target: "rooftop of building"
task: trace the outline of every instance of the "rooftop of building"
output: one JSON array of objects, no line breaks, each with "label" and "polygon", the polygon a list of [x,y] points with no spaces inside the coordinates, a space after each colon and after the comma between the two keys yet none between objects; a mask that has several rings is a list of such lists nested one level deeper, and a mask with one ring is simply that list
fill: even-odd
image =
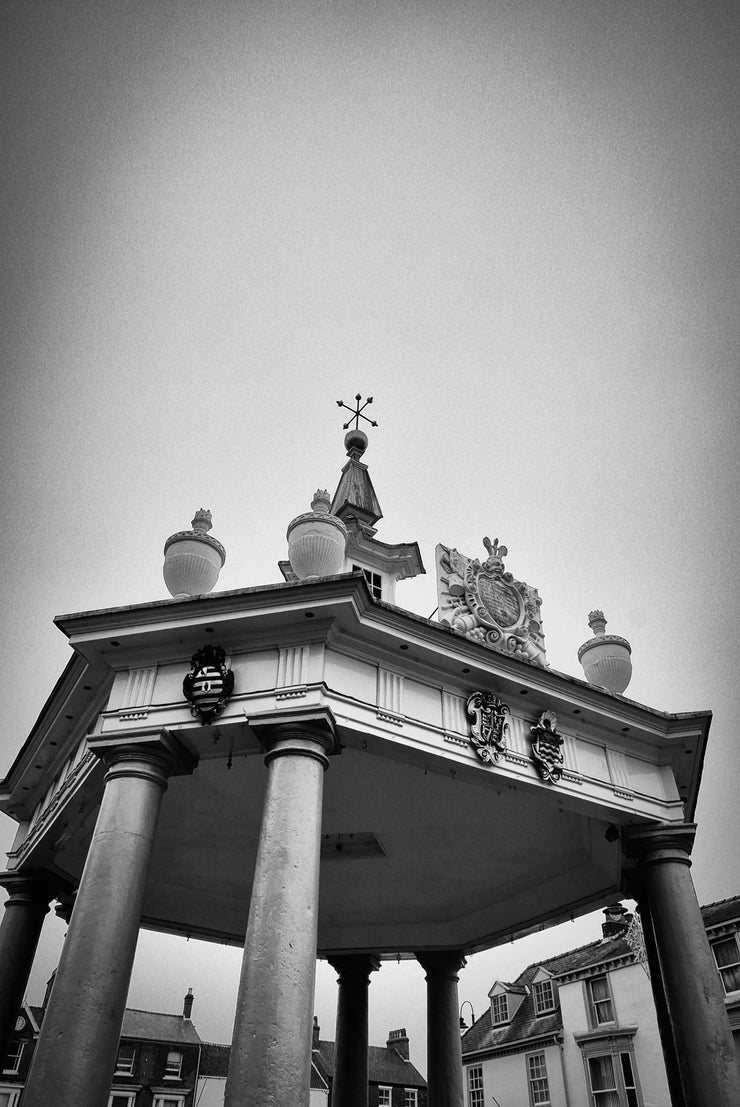
[{"label": "rooftop of building", "polygon": [[[528,965],[511,984],[500,981],[509,993],[520,994],[523,988],[528,992],[510,1021],[501,1025],[493,1025],[490,1006],[462,1037],[463,1054],[468,1054],[514,1047],[516,1043],[555,1035],[562,1030],[562,1019],[559,1006],[551,1013],[537,1016],[531,985],[538,971],[542,968],[556,979],[606,966],[613,962],[628,959],[637,964],[637,955],[624,935],[606,937]],[[705,924],[708,929],[740,918],[740,894],[700,907]]]},{"label": "rooftop of building", "polygon": [[201,1044],[201,1039],[190,1020],[179,1015],[148,1011],[131,1008],[125,1008],[121,1038],[159,1041],[180,1044]]},{"label": "rooftop of building", "polygon": [[[368,1046],[368,1078],[371,1083],[394,1085],[401,1085],[411,1088],[426,1088],[426,1081],[412,1063],[406,1060],[392,1047]],[[331,1041],[318,1040],[318,1053],[321,1066],[328,1076],[333,1078],[335,1063],[336,1043]]]}]

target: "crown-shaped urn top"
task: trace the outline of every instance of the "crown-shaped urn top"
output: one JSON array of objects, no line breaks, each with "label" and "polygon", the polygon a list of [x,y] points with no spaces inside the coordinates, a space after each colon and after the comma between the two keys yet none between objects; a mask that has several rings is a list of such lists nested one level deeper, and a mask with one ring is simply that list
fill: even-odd
[{"label": "crown-shaped urn top", "polygon": [[178,531],[168,537],[164,547],[165,560],[163,570],[166,585],[171,594],[176,598],[205,594],[213,589],[226,558],[225,549],[218,540],[208,533],[212,528],[212,518],[210,510],[199,507],[191,521],[191,530]]},{"label": "crown-shaped urn top", "polygon": [[199,508],[196,512],[191,522],[191,525],[194,531],[200,533],[206,533],[212,529],[212,515],[210,509]]}]

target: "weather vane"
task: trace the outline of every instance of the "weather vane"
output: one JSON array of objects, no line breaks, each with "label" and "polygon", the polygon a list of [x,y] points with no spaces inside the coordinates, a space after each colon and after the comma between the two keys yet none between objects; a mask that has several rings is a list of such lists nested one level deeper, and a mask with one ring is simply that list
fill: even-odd
[{"label": "weather vane", "polygon": [[343,429],[346,431],[354,420],[355,429],[359,429],[359,420],[362,418],[376,428],[379,424],[362,413],[367,406],[373,402],[373,397],[368,397],[363,405],[360,407],[361,394],[357,393],[355,398],[356,400],[356,406],[354,410],[342,401],[335,401],[340,408],[344,407],[352,412],[352,417],[347,423],[343,424]]}]

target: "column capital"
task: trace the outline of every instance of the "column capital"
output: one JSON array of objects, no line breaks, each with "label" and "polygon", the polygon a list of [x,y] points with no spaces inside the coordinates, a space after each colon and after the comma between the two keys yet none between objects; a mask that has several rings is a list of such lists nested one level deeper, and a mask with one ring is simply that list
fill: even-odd
[{"label": "column capital", "polygon": [[106,768],[106,782],[113,777],[144,775],[158,781],[164,789],[169,777],[175,775],[191,775],[198,763],[198,758],[187,749],[182,742],[169,731],[159,728],[151,728],[138,732],[114,732],[89,739],[89,749],[103,761]]},{"label": "column capital", "polygon": [[50,902],[69,887],[69,883],[60,878],[42,870],[18,870],[0,873],[0,885],[8,891],[6,906],[20,905],[42,907],[45,914],[48,910]]},{"label": "column capital", "polygon": [[623,830],[623,848],[627,857],[636,860],[640,866],[672,862],[691,866],[690,855],[693,847],[696,831],[696,823],[663,824],[649,824],[627,827]]},{"label": "column capital", "polygon": [[461,950],[436,950],[415,953],[415,957],[424,970],[427,976],[444,977],[457,981],[459,972],[466,964],[466,959]]},{"label": "column capital", "polygon": [[279,756],[289,754],[312,757],[320,761],[326,769],[328,765],[328,756],[339,752],[339,744],[333,714],[330,709],[321,706],[301,708],[250,716],[247,722],[258,738],[266,754],[265,759],[266,763]]},{"label": "column capital", "polygon": [[327,961],[337,973],[341,980],[355,978],[369,981],[370,974],[380,969],[381,963],[380,958],[373,954],[341,953],[328,956]]}]

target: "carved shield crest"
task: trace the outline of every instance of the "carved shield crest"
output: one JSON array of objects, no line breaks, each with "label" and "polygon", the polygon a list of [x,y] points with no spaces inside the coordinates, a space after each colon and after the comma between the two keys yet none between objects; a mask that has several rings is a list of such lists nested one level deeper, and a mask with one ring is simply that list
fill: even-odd
[{"label": "carved shield crest", "polygon": [[213,717],[221,712],[233,691],[234,681],[233,672],[227,669],[225,663],[225,653],[222,647],[209,643],[194,654],[191,660],[191,670],[183,680],[183,692],[191,707],[191,714],[195,717],[199,717],[202,723],[207,725],[212,721]]},{"label": "carved shield crest", "polygon": [[506,750],[505,734],[508,727],[505,717],[509,712],[509,707],[493,693],[478,691],[469,696],[466,705],[467,714],[475,720],[471,723],[471,744],[478,757],[485,763],[494,764]]},{"label": "carved shield crest", "polygon": [[521,619],[524,611],[523,600],[516,590],[500,577],[481,570],[474,581],[473,591],[478,603],[478,613],[482,623],[487,620],[491,625],[507,630],[517,626]]},{"label": "carved shield crest", "polygon": [[563,744],[563,739],[557,732],[557,718],[553,711],[546,711],[541,714],[538,724],[530,728],[532,745],[532,755],[535,761],[538,773],[543,780],[550,783],[557,783],[562,776],[564,761],[562,750]]}]

